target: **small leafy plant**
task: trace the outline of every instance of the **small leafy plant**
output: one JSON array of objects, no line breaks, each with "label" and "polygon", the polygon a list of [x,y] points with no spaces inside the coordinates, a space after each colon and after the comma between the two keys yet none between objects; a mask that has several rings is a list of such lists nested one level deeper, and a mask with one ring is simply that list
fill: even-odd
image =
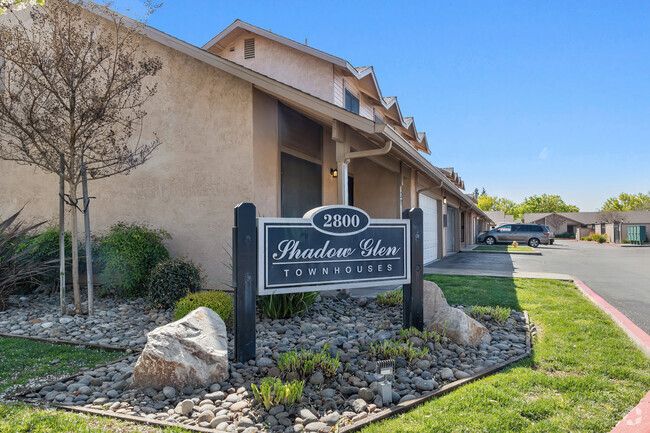
[{"label": "small leafy plant", "polygon": [[295,293],[272,295],[260,297],[260,301],[263,312],[268,317],[274,319],[285,319],[304,314],[307,310],[315,301],[320,292],[305,292],[303,293]]},{"label": "small leafy plant", "polygon": [[495,319],[498,323],[503,324],[510,316],[510,310],[507,308],[496,306],[471,306],[468,312],[471,317],[476,318],[481,318],[486,315],[488,315]]},{"label": "small leafy plant", "polygon": [[401,357],[405,359],[410,363],[416,358],[421,358],[428,353],[428,348],[415,349],[412,343],[408,342],[403,342],[399,340],[384,340],[377,344],[372,343],[370,346],[370,352],[373,357],[377,357],[381,356],[385,359],[393,359],[397,357]]},{"label": "small leafy plant", "polygon": [[278,360],[278,366],[282,373],[296,372],[301,378],[306,379],[312,375],[316,371],[322,372],[325,377],[331,377],[335,376],[338,369],[341,364],[339,360],[338,352],[334,358],[327,352],[328,346],[326,344],[319,353],[311,350],[305,350],[303,349],[299,352],[295,350],[283,353]]},{"label": "small leafy plant", "polygon": [[390,306],[401,306],[403,303],[403,291],[401,288],[395,290],[384,293],[377,294],[377,303],[381,305]]},{"label": "small leafy plant", "polygon": [[412,337],[417,337],[421,339],[426,343],[430,342],[434,343],[442,341],[442,336],[434,331],[419,331],[416,327],[412,327],[405,330],[403,329],[399,330],[399,338],[403,341],[408,341]]},{"label": "small leafy plant", "polygon": [[201,307],[205,307],[209,308],[218,314],[229,328],[232,326],[233,312],[233,298],[226,292],[215,290],[210,290],[202,292],[194,293],[184,297],[176,303],[174,316],[175,320],[179,320],[195,309]]},{"label": "small leafy plant", "polygon": [[301,401],[304,385],[304,381],[295,380],[290,382],[284,383],[279,379],[274,377],[265,377],[261,382],[259,387],[251,383],[251,387],[255,400],[264,406],[266,410],[278,405],[290,405]]}]

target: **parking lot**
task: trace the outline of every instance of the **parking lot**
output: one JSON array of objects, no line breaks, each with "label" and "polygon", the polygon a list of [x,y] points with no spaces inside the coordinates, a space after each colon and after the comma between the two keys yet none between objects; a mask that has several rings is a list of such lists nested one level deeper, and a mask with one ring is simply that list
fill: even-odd
[{"label": "parking lot", "polygon": [[650,247],[621,247],[557,239],[554,245],[541,245],[537,248],[543,255],[521,255],[474,253],[464,252],[455,254],[432,264],[426,267],[426,273],[452,273],[479,275],[512,276],[547,276],[551,278],[559,278],[570,277],[582,280],[593,290],[622,312],[644,331],[650,334]]}]

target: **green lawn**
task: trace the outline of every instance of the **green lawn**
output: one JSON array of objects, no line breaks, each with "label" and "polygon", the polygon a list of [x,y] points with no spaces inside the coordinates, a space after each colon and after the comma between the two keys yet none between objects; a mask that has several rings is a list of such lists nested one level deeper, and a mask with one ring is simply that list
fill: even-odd
[{"label": "green lawn", "polygon": [[546,280],[443,276],[427,276],[441,286],[449,303],[468,305],[497,305],[528,310],[531,320],[537,326],[538,334],[533,343],[533,356],[509,367],[498,374],[470,384],[397,417],[368,427],[363,431],[367,433],[410,432],[609,432],[650,389],[650,362],[609,318],[580,294],[572,283]]},{"label": "green lawn", "polygon": [[477,246],[472,250],[477,251],[493,251],[514,252],[534,252],[535,250],[528,246],[521,246],[515,247],[508,245],[480,245],[482,246]]},{"label": "green lawn", "polygon": [[[83,367],[90,367],[108,362],[123,355],[118,352],[108,352],[78,348],[69,346],[54,345],[19,339],[0,337],[0,395],[13,393],[17,387],[31,386],[36,382],[43,383],[77,371]],[[19,403],[0,400],[0,433],[28,432],[33,433],[79,432],[88,433],[111,432],[157,432],[162,430],[136,424],[123,422],[108,418],[75,414],[60,410],[50,409]],[[165,429],[164,432],[185,432],[186,430],[180,429]]]}]

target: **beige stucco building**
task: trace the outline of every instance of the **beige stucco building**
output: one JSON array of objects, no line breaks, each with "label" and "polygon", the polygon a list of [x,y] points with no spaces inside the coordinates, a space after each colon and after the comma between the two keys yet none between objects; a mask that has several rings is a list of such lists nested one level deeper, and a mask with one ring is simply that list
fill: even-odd
[{"label": "beige stucco building", "polygon": [[[204,267],[210,287],[219,288],[232,280],[228,265],[234,207],[241,202],[254,202],[261,216],[299,216],[313,207],[332,204],[349,204],[362,208],[373,218],[398,218],[404,208],[422,207],[425,214],[425,263],[460,250],[462,244],[470,244],[490,220],[460,188],[462,182],[456,174],[437,168],[423,156],[430,152],[425,133],[418,131],[413,118],[403,116],[396,97],[383,97],[372,68],[355,68],[346,61],[237,20],[203,47],[196,47],[149,27],[144,28],[140,46],[150,55],[161,56],[164,67],[156,79],[159,91],[148,105],[142,139],[152,138],[155,131],[162,142],[150,160],[127,175],[90,182],[91,195],[98,197],[91,204],[92,229],[101,232],[117,221],[144,222],[171,232],[173,239],[168,244],[172,255],[189,257]],[[58,206],[57,176],[26,166],[0,160],[0,216],[25,206],[24,215],[31,219],[56,221]]]},{"label": "beige stucco building", "polygon": [[563,233],[576,234],[580,237],[589,235],[591,233],[606,234],[609,242],[619,243],[628,237],[628,226],[646,226],[646,233],[650,233],[650,211],[607,211],[605,212],[574,212],[552,213],[530,213],[524,214],[522,218],[523,222],[547,225],[557,234]]}]

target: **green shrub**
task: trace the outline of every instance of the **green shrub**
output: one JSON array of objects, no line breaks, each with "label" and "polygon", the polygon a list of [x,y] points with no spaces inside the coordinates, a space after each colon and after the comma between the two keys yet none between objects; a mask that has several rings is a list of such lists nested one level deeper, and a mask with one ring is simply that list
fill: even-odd
[{"label": "green shrub", "polygon": [[175,320],[179,320],[192,311],[200,307],[208,307],[219,315],[229,328],[232,326],[233,312],[233,297],[226,292],[214,290],[209,290],[188,295],[183,298],[176,303],[174,316]]},{"label": "green shrub", "polygon": [[278,359],[278,366],[282,373],[296,372],[301,378],[306,379],[312,375],[316,371],[322,372],[325,377],[333,377],[336,373],[340,365],[338,352],[334,358],[327,352],[328,346],[325,344],[320,353],[309,350],[306,351],[303,349],[299,352],[295,350],[283,353]]},{"label": "green shrub", "polygon": [[565,232],[566,233],[557,234],[556,233],[555,238],[562,239],[574,239],[576,238],[576,234],[575,233]]},{"label": "green shrub", "polygon": [[624,244],[628,244],[632,242],[627,238],[623,238],[625,239],[622,239],[622,243]]},{"label": "green shrub", "polygon": [[301,401],[304,386],[304,382],[296,380],[290,382],[284,383],[279,379],[274,377],[267,377],[263,379],[259,388],[254,384],[250,384],[255,400],[263,405],[266,410],[279,405],[290,405]]},{"label": "green shrub", "polygon": [[470,306],[468,313],[471,317],[476,318],[481,318],[486,315],[489,315],[499,323],[502,324],[510,317],[510,310],[507,308],[496,306]]},{"label": "green shrub", "polygon": [[304,314],[310,306],[314,303],[320,292],[305,292],[303,293],[295,293],[272,295],[260,297],[260,301],[264,314],[268,317],[274,319],[284,319]]},{"label": "green shrub", "polygon": [[604,243],[608,241],[607,236],[606,234],[600,234],[592,233],[588,236],[580,238],[582,239],[580,240],[592,241],[600,243]]},{"label": "green shrub", "polygon": [[419,331],[416,327],[412,327],[405,330],[403,329],[399,330],[399,336],[402,341],[408,341],[412,337],[417,337],[421,339],[426,343],[431,342],[441,342],[442,336],[434,331]]},{"label": "green shrub", "polygon": [[403,305],[403,291],[401,288],[395,290],[384,293],[377,294],[377,303],[381,305],[390,306],[399,306]]},{"label": "green shrub", "polygon": [[399,340],[384,340],[377,344],[373,343],[370,346],[370,352],[373,357],[377,357],[381,356],[385,359],[393,359],[397,357],[401,357],[405,359],[410,363],[416,358],[421,358],[428,353],[428,348],[414,349],[412,343],[408,342],[403,342]]},{"label": "green shrub", "polygon": [[189,294],[198,292],[202,289],[203,278],[201,273],[201,269],[196,266],[190,261],[175,258],[163,261],[157,264],[151,273],[148,284],[147,291],[148,296],[154,304],[160,308],[170,308],[183,297]]},{"label": "green shrub", "polygon": [[102,293],[114,293],[124,297],[140,297],[146,295],[146,286],[152,270],[160,261],[169,258],[169,254],[163,243],[164,240],[171,239],[170,235],[163,230],[150,228],[146,225],[128,224],[123,222],[119,222],[110,228],[109,232],[99,240],[97,251],[97,261],[101,268],[99,279],[102,285]]}]

